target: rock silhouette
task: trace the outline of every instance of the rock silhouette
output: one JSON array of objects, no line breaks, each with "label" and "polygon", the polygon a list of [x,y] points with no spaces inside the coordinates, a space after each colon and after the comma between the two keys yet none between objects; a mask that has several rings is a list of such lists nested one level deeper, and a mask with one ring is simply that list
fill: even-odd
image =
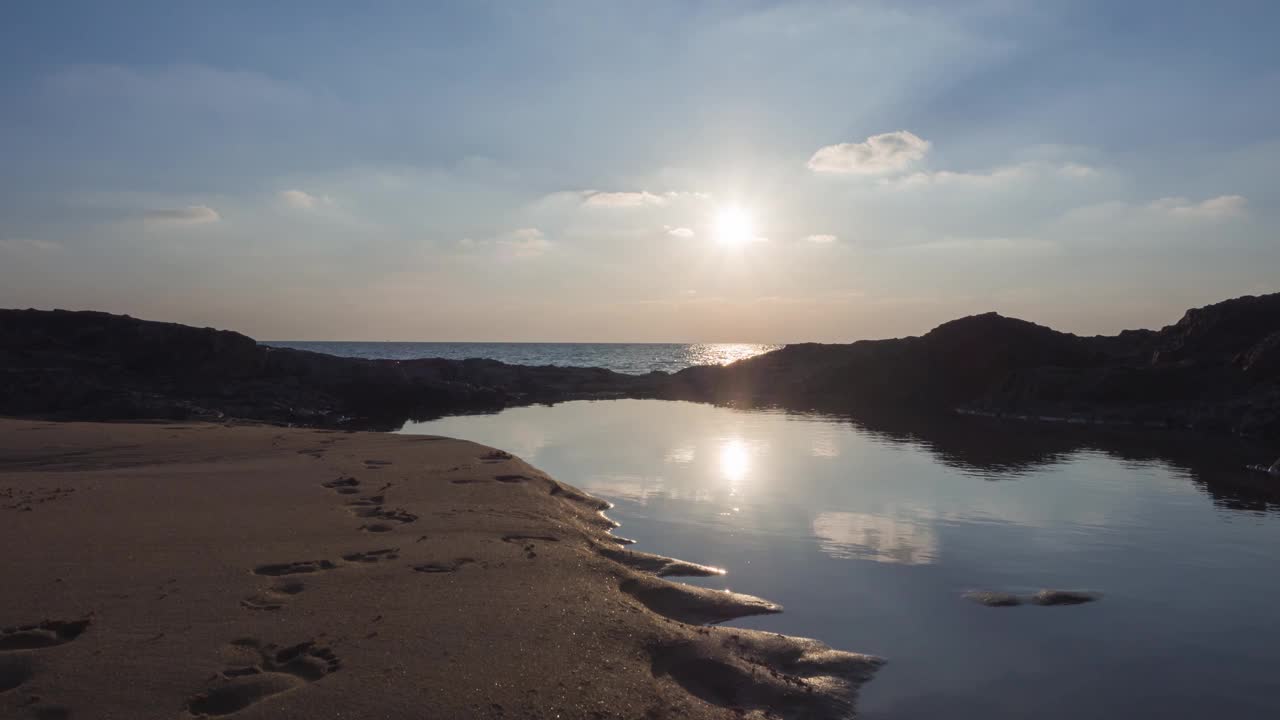
[{"label": "rock silhouette", "polygon": [[1280,294],[1247,296],[1188,311],[1180,321],[1163,329],[1126,331],[1114,336],[1081,337],[992,313],[952,320],[919,337],[836,344],[797,344],[728,365],[692,367],[672,374],[627,375],[603,369],[511,365],[491,360],[367,360],[265,346],[234,332],[147,321],[99,312],[0,310],[0,414],[58,419],[237,418],[308,425],[383,429],[456,412],[498,409],[526,404],[619,397],[679,399],[744,405],[763,404],[857,414],[882,411],[961,412],[1051,421],[1183,428],[1239,434],[1270,440],[1280,438]]}]

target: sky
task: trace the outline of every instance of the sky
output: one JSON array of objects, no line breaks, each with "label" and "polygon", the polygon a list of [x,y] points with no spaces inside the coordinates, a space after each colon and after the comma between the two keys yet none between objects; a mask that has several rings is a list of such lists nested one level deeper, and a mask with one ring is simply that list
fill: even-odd
[{"label": "sky", "polygon": [[489,341],[836,342],[920,334],[951,318],[992,310],[1085,335],[1171,324],[1190,306],[1280,290],[1280,57],[1274,41],[1280,6],[1271,2],[1092,1],[718,2],[131,2],[8,3],[0,19],[0,307],[92,309],[240,331],[260,339]]}]

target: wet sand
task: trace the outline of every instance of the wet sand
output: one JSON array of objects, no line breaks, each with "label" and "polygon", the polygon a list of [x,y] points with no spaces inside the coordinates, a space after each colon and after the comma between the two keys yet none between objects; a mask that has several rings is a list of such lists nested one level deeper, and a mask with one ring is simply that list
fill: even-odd
[{"label": "wet sand", "polygon": [[0,718],[167,718],[230,716],[238,718],[823,718],[849,715],[859,686],[879,667],[879,660],[784,636],[708,624],[781,610],[767,600],[686,586],[664,577],[713,573],[715,568],[627,550],[602,512],[608,505],[550,477],[505,452],[456,439],[254,426],[54,423],[0,419],[0,700]]}]

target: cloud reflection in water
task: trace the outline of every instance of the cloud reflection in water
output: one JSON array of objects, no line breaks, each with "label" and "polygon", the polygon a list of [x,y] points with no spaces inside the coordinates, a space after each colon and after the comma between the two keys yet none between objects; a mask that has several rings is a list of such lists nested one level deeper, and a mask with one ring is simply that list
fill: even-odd
[{"label": "cloud reflection in water", "polygon": [[938,557],[938,538],[932,528],[920,523],[888,516],[849,512],[820,512],[814,518],[812,528],[821,550],[832,557],[842,559],[860,559],[910,565],[931,565]]}]

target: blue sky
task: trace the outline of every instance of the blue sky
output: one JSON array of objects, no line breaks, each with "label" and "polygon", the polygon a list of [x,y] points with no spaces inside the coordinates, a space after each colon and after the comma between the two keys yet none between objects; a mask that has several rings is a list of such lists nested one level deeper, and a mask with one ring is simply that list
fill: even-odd
[{"label": "blue sky", "polygon": [[0,17],[0,306],[89,308],[236,329],[261,338],[449,340],[829,341],[916,334],[957,315],[994,310],[1085,334],[1174,322],[1184,308],[1238,295],[1280,290],[1277,192],[1280,163],[1280,57],[1271,34],[1280,12],[1271,2],[1002,2],[796,3],[57,3],[10,4]]}]

